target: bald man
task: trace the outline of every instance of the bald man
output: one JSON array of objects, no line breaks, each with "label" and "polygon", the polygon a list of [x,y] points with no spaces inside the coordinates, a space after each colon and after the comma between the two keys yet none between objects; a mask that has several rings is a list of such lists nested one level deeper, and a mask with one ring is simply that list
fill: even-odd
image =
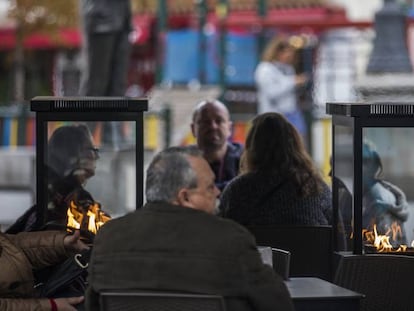
[{"label": "bald man", "polygon": [[221,102],[217,100],[205,101],[199,103],[193,111],[191,129],[193,134],[197,141],[197,145],[202,152],[204,157],[207,161],[215,174],[215,183],[221,192],[230,180],[231,180],[238,174],[239,168],[240,158],[242,151],[242,145],[230,141],[232,124],[227,107]]}]

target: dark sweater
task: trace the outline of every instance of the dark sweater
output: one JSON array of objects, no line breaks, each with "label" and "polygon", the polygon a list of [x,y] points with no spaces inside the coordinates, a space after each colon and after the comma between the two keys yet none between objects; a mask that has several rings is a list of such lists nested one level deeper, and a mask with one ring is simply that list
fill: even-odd
[{"label": "dark sweater", "polygon": [[[330,188],[321,180],[322,191],[306,197],[300,197],[297,193],[297,189],[291,182],[287,181],[282,182],[278,176],[266,175],[255,172],[239,176],[231,181],[227,186],[221,196],[219,209],[222,216],[233,220],[243,225],[307,225],[311,226],[332,224],[332,198]],[[266,200],[262,198],[266,196]]]}]

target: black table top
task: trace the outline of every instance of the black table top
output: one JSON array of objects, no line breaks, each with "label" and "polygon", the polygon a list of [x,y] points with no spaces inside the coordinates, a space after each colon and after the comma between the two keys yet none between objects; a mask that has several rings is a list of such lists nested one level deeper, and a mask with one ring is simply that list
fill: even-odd
[{"label": "black table top", "polygon": [[359,299],[364,297],[364,295],[344,288],[336,285],[327,281],[314,277],[293,277],[288,280],[285,283],[288,289],[293,300],[310,299]]}]

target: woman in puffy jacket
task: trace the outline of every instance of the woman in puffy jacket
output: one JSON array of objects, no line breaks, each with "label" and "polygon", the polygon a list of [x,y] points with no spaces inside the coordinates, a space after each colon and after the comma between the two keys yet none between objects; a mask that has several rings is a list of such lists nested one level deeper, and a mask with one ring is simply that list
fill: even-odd
[{"label": "woman in puffy jacket", "polygon": [[383,168],[382,161],[377,151],[375,146],[372,142],[365,140],[363,144],[363,191],[362,210],[363,228],[372,233],[375,225],[379,235],[385,235],[395,227],[396,234],[390,235],[390,242],[395,248],[402,244],[407,244],[407,239],[404,224],[407,220],[409,215],[409,205],[405,193],[396,185],[382,178]]},{"label": "woman in puffy jacket", "polygon": [[56,298],[58,299],[38,298],[36,293],[33,270],[44,268],[61,262],[68,258],[71,252],[80,251],[89,247],[79,239],[80,235],[78,231],[71,235],[63,231],[44,231],[40,232],[25,232],[13,235],[0,232],[0,310],[9,311],[57,311],[76,311],[75,305],[81,303],[84,297]]}]

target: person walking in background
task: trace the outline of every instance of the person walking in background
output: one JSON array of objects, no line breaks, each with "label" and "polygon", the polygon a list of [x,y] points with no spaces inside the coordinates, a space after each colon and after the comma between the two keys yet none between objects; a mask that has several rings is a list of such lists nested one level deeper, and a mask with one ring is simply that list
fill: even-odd
[{"label": "person walking in background", "polygon": [[[131,16],[132,14],[130,0],[81,0],[81,18],[83,25],[84,43],[83,50],[86,60],[86,65],[82,75],[79,95],[84,96],[125,96],[127,88],[127,77],[131,47],[129,36],[133,29]],[[119,123],[112,121],[104,123],[104,128],[103,139],[108,145],[111,144],[114,149],[118,149],[122,139],[121,129],[119,127]]]},{"label": "person walking in background", "polygon": [[239,143],[231,142],[230,140],[232,124],[229,112],[226,106],[221,102],[217,100],[206,100],[199,103],[193,111],[191,127],[192,132],[197,142],[197,146],[199,147],[214,173],[216,186],[222,191],[228,182],[238,175],[240,158],[242,151],[242,147]]},{"label": "person walking in background", "polygon": [[304,74],[295,75],[295,70],[292,64],[294,60],[296,51],[293,45],[291,45],[287,38],[281,37],[274,37],[268,44],[263,52],[261,60],[255,70],[254,77],[257,89],[258,101],[258,113],[273,112],[277,112],[283,114],[297,129],[304,138],[307,133],[305,121],[301,110],[297,103],[297,89],[305,84],[308,80],[308,76]]},{"label": "person walking in background", "polygon": [[296,129],[282,114],[271,112],[259,115],[253,119],[251,128],[248,133],[244,152],[241,159],[241,175],[232,180],[227,186],[221,196],[219,209],[223,217],[232,219],[243,225],[327,225],[332,223],[332,201],[331,190],[323,180],[305,148],[301,137]]},{"label": "person walking in background", "polygon": [[131,6],[129,0],[81,0],[81,18],[83,23],[84,43],[84,50],[86,53],[87,64],[83,75],[81,84],[80,95],[87,96],[123,96],[126,90],[127,74],[130,51],[130,46],[129,35],[132,30],[131,17]]},{"label": "person walking in background", "polygon": [[147,204],[128,215],[110,221],[100,229],[95,239],[89,269],[89,285],[86,296],[85,304],[88,311],[100,311],[99,293],[104,290],[145,290],[176,291],[219,295],[223,296],[228,311],[245,311],[249,310],[264,311],[276,310],[283,311],[293,311],[293,305],[287,289],[280,276],[276,275],[271,267],[263,263],[253,237],[246,229],[234,222],[215,216],[217,195],[221,192],[214,185],[214,175],[199,149],[195,146],[185,147],[171,147],[156,155],[149,166],[146,179],[146,192]]}]

